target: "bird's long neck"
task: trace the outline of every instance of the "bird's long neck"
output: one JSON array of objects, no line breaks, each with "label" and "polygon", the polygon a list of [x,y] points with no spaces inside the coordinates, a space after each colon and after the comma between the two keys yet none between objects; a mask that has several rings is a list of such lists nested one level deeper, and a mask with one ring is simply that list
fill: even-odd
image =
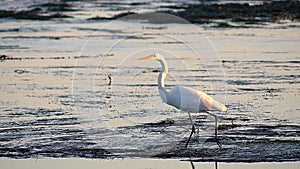
[{"label": "bird's long neck", "polygon": [[158,89],[161,97],[164,102],[167,102],[167,97],[168,93],[164,87],[165,87],[165,86],[164,82],[166,77],[168,73],[168,66],[166,61],[164,58],[161,60],[159,60],[162,66],[162,68],[159,74],[158,79]]},{"label": "bird's long neck", "polygon": [[166,90],[164,89],[165,85],[164,82],[166,77],[168,73],[168,67],[167,63],[165,59],[161,59],[163,60],[160,60],[160,62],[162,66],[162,68],[159,74],[158,79],[158,87],[159,89],[163,89]]}]

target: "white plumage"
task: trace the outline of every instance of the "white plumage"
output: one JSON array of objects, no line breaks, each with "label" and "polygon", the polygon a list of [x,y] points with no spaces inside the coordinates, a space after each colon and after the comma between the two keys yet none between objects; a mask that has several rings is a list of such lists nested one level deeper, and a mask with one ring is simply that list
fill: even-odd
[{"label": "white plumage", "polygon": [[219,111],[226,112],[227,108],[221,103],[215,100],[204,92],[187,87],[183,86],[177,86],[173,87],[170,91],[166,91],[164,83],[165,79],[168,73],[168,66],[166,60],[160,53],[156,53],[139,59],[137,60],[155,60],[160,62],[162,67],[158,77],[158,88],[161,99],[166,103],[176,108],[184,111],[188,113],[192,124],[192,130],[186,145],[186,148],[194,131],[194,124],[192,119],[190,113],[205,112],[215,117],[215,139],[219,146],[221,146],[217,138],[217,133],[218,129],[217,122],[217,116],[208,112],[209,111]]}]

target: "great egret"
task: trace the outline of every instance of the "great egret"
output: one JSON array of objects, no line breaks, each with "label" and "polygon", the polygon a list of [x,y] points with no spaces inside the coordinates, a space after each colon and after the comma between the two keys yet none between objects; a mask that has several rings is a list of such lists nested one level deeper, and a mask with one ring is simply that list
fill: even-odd
[{"label": "great egret", "polygon": [[161,99],[166,103],[188,113],[192,126],[192,130],[185,146],[186,149],[193,134],[195,129],[194,123],[190,114],[190,113],[205,112],[211,115],[215,118],[215,140],[220,148],[221,145],[218,139],[218,121],[217,116],[209,112],[213,110],[225,112],[227,111],[227,108],[222,104],[215,100],[204,92],[200,91],[187,87],[181,86],[177,86],[173,87],[170,91],[166,91],[164,83],[165,79],[168,73],[168,67],[167,63],[165,59],[162,55],[158,53],[153,54],[139,59],[137,60],[155,60],[160,62],[162,67],[158,77],[158,89]]}]

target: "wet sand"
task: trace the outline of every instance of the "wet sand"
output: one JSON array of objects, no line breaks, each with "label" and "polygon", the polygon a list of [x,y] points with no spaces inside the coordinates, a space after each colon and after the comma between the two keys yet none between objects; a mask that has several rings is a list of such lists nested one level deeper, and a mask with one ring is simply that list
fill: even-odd
[{"label": "wet sand", "polygon": [[[5,57],[1,63],[2,72],[1,91],[2,118],[1,123],[2,144],[1,155],[5,157],[18,158],[53,157],[84,157],[88,158],[135,157],[187,158],[191,156],[199,157],[198,161],[213,161],[216,157],[221,162],[299,161],[299,128],[298,103],[299,95],[298,80],[299,62],[297,56],[299,52],[298,43],[299,28],[281,29],[214,29],[194,28],[212,41],[220,56],[219,61],[209,63],[222,63],[226,76],[226,81],[220,76],[212,76],[216,70],[204,66],[203,62],[208,62],[206,55],[214,49],[208,45],[203,45],[202,62],[185,50],[181,43],[169,43],[173,40],[156,33],[161,29],[143,29],[139,23],[130,23],[131,28],[128,33],[127,30],[109,31],[102,29],[98,31],[83,31],[82,27],[100,27],[99,22],[80,25],[63,25],[65,29],[74,30],[73,35],[69,38],[45,41],[53,45],[44,46],[39,43],[30,43],[30,50],[10,49],[5,52],[9,59]],[[185,113],[173,109],[161,103],[156,88],[157,69],[159,65],[152,63],[142,66],[135,59],[152,51],[151,49],[128,58],[130,51],[141,48],[140,42],[156,47],[162,45],[168,50],[176,48],[180,59],[169,57],[171,74],[167,81],[167,85],[182,84],[201,89],[226,102],[230,112],[226,114],[219,113],[220,121],[220,140],[224,146],[220,151],[212,138],[213,130],[213,119],[206,115],[193,115],[200,130],[199,137],[195,137],[187,150],[182,149],[190,128],[188,117]],[[99,54],[99,46],[107,47],[123,36],[132,36],[132,31],[140,38],[127,39],[108,55]],[[84,33],[91,39],[80,56],[73,56],[72,46],[74,37],[80,42]],[[174,35],[183,33],[185,25],[167,25],[164,31]],[[20,46],[28,46],[28,40],[3,32],[4,40],[16,40]],[[42,42],[49,33],[42,30],[34,40]],[[168,119],[175,121],[167,128],[162,122]],[[225,90],[219,90],[218,85],[222,88],[225,83],[227,87],[226,98],[223,94]],[[157,25],[143,24],[146,28],[157,27]],[[17,33],[22,37],[32,33],[25,32]],[[117,22],[119,30],[122,23],[126,27],[129,23]],[[193,40],[194,33],[182,36],[192,37],[188,41]],[[110,86],[108,75],[112,76],[112,82]],[[33,27],[38,28],[41,24],[37,22]],[[148,38],[139,31],[146,31]],[[111,37],[104,42],[102,37]],[[61,43],[70,44],[65,48]],[[58,29],[57,34],[64,34]],[[146,125],[149,123],[161,125]]]},{"label": "wet sand", "polygon": [[[178,160],[193,158],[196,166],[208,165],[213,168],[215,163],[200,163],[219,161],[222,167],[234,166],[275,167],[283,165],[297,166],[299,163],[285,163],[292,161],[299,161],[299,137],[300,133],[299,118],[299,56],[300,34],[298,21],[284,20],[263,23],[251,24],[251,28],[243,26],[220,28],[215,23],[191,26],[181,19],[175,18],[178,22],[162,24],[154,24],[150,22],[123,19],[111,22],[107,20],[90,20],[91,15],[84,15],[85,12],[98,16],[96,11],[64,11],[74,18],[65,18],[28,20],[2,19],[0,26],[0,66],[1,70],[0,129],[0,147],[1,165],[40,165],[45,168],[49,162],[46,158],[61,158],[62,163],[72,166],[73,161],[90,165],[117,165],[149,162],[149,166],[158,167],[178,164],[191,169],[191,163]],[[223,148],[219,149],[213,139],[213,119],[205,114],[192,114],[199,131],[187,149],[183,148],[191,127],[187,114],[167,106],[161,102],[157,91],[156,82],[160,64],[149,62],[138,62],[136,58],[153,53],[154,50],[166,55],[170,69],[170,76],[166,79],[167,88],[179,84],[195,88],[206,92],[226,104],[229,110],[227,114],[217,113],[220,119],[219,134]],[[279,163],[237,164],[233,162],[283,162]],[[103,12],[113,17],[116,12],[107,10]],[[5,158],[28,159],[39,160],[8,160]],[[126,158],[122,160],[103,160],[111,158]],[[171,15],[163,15],[166,19]],[[96,160],[80,159],[89,158]]]}]

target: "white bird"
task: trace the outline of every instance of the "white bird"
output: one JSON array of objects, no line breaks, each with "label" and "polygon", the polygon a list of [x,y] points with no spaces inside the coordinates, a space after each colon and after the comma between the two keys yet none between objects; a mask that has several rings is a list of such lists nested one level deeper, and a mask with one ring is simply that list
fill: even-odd
[{"label": "white bird", "polygon": [[185,146],[186,149],[193,134],[195,129],[194,123],[190,114],[191,113],[205,112],[211,115],[215,118],[215,140],[220,148],[221,146],[217,136],[218,134],[218,121],[217,116],[208,111],[218,111],[227,112],[227,108],[222,104],[215,100],[204,92],[193,89],[188,87],[182,86],[174,86],[170,91],[166,91],[164,82],[166,77],[168,73],[168,67],[167,63],[165,59],[162,55],[158,53],[153,54],[139,59],[137,60],[155,60],[160,62],[162,67],[158,77],[158,88],[161,99],[166,103],[188,113],[192,126],[192,130]]}]

